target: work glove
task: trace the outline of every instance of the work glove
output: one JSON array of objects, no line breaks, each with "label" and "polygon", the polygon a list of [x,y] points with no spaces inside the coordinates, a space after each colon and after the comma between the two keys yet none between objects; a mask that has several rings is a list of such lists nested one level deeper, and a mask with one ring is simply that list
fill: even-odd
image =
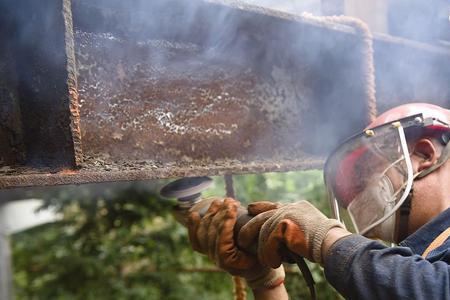
[{"label": "work glove", "polygon": [[[292,252],[313,262],[323,264],[322,253],[322,244],[329,230],[336,227],[345,228],[343,224],[334,219],[329,219],[311,204],[306,201],[298,201],[300,202],[282,205],[278,208],[274,210],[268,210],[257,215],[245,225],[241,228],[238,238],[238,243],[240,247],[245,248],[257,241],[258,245],[258,257],[261,264],[275,268],[281,265],[283,255],[279,249],[286,248]],[[258,203],[252,203],[253,207]]]},{"label": "work glove", "polygon": [[[283,283],[285,275],[283,266],[279,266],[275,269],[261,265],[258,260],[257,256],[241,250],[237,248],[234,235],[234,225],[236,224],[240,203],[234,199],[228,198],[223,200],[218,198],[212,202],[208,210],[202,218],[196,211],[190,213],[188,220],[188,224],[189,236],[193,249],[208,256],[216,265],[234,276],[239,276],[245,278],[249,287],[255,290],[263,288],[273,288]],[[275,204],[270,205],[266,203],[255,210],[258,214],[279,206]]]}]

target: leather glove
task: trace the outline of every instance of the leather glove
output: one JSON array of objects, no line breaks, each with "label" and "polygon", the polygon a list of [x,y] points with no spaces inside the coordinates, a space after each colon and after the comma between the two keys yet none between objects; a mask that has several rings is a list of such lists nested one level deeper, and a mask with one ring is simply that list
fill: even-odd
[{"label": "leather glove", "polygon": [[277,209],[264,212],[256,216],[240,229],[238,239],[238,243],[240,247],[246,248],[251,243],[258,241],[258,257],[260,262],[264,265],[272,267],[276,267],[280,265],[283,259],[279,251],[280,247],[284,244],[290,251],[311,261],[322,264],[323,263],[321,250],[322,244],[329,230],[335,227],[346,228],[337,220],[328,218],[307,201],[298,201],[300,202],[282,205]]},{"label": "leather glove", "polygon": [[[207,255],[219,267],[235,276],[240,276],[246,279],[249,287],[253,289],[268,288],[273,288],[283,283],[285,275],[283,266],[276,266],[280,268],[274,269],[263,266],[259,263],[256,256],[237,248],[234,237],[234,226],[236,222],[238,214],[239,202],[231,198],[227,198],[223,200],[218,198],[212,202],[208,210],[202,218],[196,211],[190,213],[188,220],[188,228],[190,241],[194,250]],[[258,213],[276,207],[268,205],[259,207]]]}]

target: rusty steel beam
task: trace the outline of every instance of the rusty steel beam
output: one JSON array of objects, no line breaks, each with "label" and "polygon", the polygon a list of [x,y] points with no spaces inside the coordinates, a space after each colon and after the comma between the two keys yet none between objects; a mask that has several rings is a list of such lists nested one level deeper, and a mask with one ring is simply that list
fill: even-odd
[{"label": "rusty steel beam", "polygon": [[[357,30],[348,26],[318,22],[312,19],[280,13],[235,2],[216,2],[168,0],[126,2],[115,0],[47,0],[37,3],[31,0],[5,0],[0,6],[0,25],[0,34],[7,43],[0,45],[0,103],[7,103],[0,110],[0,188],[109,181],[138,180],[168,177],[297,170],[321,167],[324,158],[340,140],[364,127],[368,119],[365,43]],[[399,78],[395,86],[382,79],[395,63],[385,57],[384,48],[401,57],[403,52],[412,50],[443,63],[436,67],[448,70],[447,55],[429,48],[377,37],[374,42],[377,85],[383,99],[390,99],[390,94],[402,99],[412,90],[401,87],[417,82]],[[28,18],[36,20],[32,27],[18,21]],[[450,87],[443,85],[438,90],[445,96]],[[382,106],[394,105],[397,101],[382,100]],[[32,45],[36,45],[38,54],[29,55]],[[50,35],[45,28],[56,28]],[[436,71],[436,74],[448,75],[446,71]],[[396,72],[401,73],[405,69],[398,67]]]}]

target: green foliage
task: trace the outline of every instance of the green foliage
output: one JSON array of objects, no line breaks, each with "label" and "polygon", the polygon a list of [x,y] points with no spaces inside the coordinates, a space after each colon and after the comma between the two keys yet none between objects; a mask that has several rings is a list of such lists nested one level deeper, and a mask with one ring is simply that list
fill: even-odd
[{"label": "green foliage", "polygon": [[[160,198],[156,192],[165,182],[156,181],[144,183],[114,184],[65,188],[47,200],[47,205],[59,211],[63,216],[61,221],[41,226],[13,236],[13,249],[16,293],[17,299],[202,299],[232,299],[233,289],[231,278],[225,273],[207,271],[215,268],[204,256],[192,251],[189,245],[186,229],[177,223],[170,213],[174,203]],[[323,211],[328,210],[320,171],[234,176],[236,193],[243,203],[267,199],[286,202],[302,199],[309,199]],[[300,275],[289,274],[286,281],[292,299],[308,299],[309,293]],[[316,281],[319,299],[337,299],[337,294],[324,280],[320,267],[310,264]],[[223,179],[218,177],[206,195],[224,195]]]}]

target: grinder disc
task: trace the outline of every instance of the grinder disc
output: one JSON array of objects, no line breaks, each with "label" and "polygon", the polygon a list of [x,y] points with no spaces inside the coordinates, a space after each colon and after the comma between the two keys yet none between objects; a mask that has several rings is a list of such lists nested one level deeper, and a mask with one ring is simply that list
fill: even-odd
[{"label": "grinder disc", "polygon": [[169,198],[173,198],[182,199],[191,197],[200,193],[211,185],[213,181],[210,177],[204,176],[202,177],[192,177],[182,178],[166,185],[161,189],[160,193],[162,197]]}]

